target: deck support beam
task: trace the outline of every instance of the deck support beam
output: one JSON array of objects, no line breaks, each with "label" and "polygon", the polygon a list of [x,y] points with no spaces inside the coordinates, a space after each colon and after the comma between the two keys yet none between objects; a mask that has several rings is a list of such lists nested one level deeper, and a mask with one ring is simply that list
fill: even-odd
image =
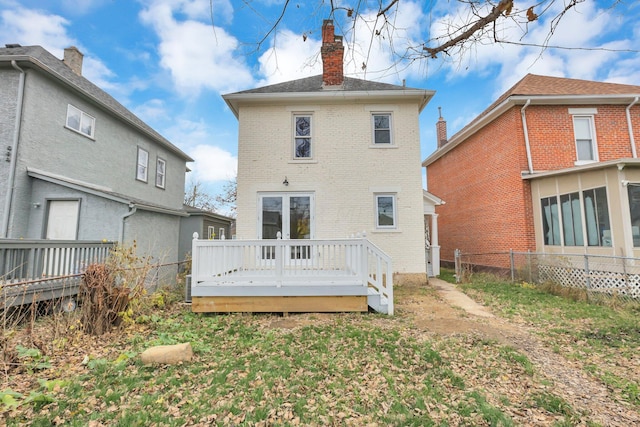
[{"label": "deck support beam", "polygon": [[225,313],[238,312],[314,312],[368,312],[367,296],[357,296],[261,296],[257,297],[251,296],[205,296],[192,298],[192,312],[209,312]]}]

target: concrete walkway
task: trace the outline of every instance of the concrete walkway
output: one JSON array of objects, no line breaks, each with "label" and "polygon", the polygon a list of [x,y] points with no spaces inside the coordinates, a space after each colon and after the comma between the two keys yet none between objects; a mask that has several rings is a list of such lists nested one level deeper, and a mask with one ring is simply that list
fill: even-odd
[{"label": "concrete walkway", "polygon": [[481,317],[491,318],[495,317],[487,308],[479,304],[462,292],[458,290],[455,285],[437,278],[429,277],[429,284],[434,287],[443,298],[448,302],[453,305],[461,308],[473,315]]}]

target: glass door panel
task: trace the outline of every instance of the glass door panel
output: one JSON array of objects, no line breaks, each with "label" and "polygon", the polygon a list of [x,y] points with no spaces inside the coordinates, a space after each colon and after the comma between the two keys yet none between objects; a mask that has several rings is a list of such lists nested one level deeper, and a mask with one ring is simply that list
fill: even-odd
[{"label": "glass door panel", "polygon": [[[260,239],[277,239],[277,232],[281,233],[282,239],[310,239],[313,233],[312,206],[312,195],[306,194],[280,193],[282,194],[264,195],[260,196]],[[288,260],[307,259],[311,257],[311,250],[309,245],[291,245],[287,252]],[[262,259],[275,259],[275,245],[263,248]]]},{"label": "glass door panel", "polygon": [[[291,239],[310,239],[311,227],[311,218],[310,214],[311,200],[310,196],[291,196],[289,199],[289,235]],[[295,245],[291,247],[290,255],[292,259],[310,259],[310,246]]]},{"label": "glass door panel", "polygon": [[[261,235],[262,239],[276,239],[279,232],[282,236],[283,214],[283,198],[278,196],[274,197],[262,197],[262,226]],[[262,259],[275,259],[275,246],[268,246],[263,248]]]}]

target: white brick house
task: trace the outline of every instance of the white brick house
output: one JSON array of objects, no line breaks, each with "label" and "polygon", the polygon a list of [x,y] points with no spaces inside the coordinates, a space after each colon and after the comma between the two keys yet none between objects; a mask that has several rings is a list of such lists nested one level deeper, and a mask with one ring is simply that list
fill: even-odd
[{"label": "white brick house", "polygon": [[368,239],[393,258],[393,270],[400,273],[425,273],[425,253],[423,199],[420,156],[419,115],[433,95],[433,91],[343,77],[342,62],[344,52],[341,36],[335,36],[332,21],[324,21],[322,53],[324,69],[321,75],[225,95],[223,97],[239,121],[237,224],[236,235],[238,239],[273,239],[279,231],[285,239],[326,239],[345,238],[365,231]]}]

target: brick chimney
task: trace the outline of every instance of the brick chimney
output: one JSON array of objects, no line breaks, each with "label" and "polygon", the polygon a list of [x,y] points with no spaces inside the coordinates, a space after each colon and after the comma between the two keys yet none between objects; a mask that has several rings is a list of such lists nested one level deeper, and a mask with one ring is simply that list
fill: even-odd
[{"label": "brick chimney", "polygon": [[78,75],[82,75],[83,54],[74,46],[64,49],[64,56],[63,63],[67,65],[72,71]]},{"label": "brick chimney", "polygon": [[334,34],[334,26],[332,20],[324,20],[322,30],[322,42],[321,53],[323,64],[323,86],[341,86],[344,80],[343,67],[343,59],[344,53],[343,38]]},{"label": "brick chimney", "polygon": [[447,135],[446,122],[442,116],[441,111],[441,107],[438,107],[439,113],[439,118],[436,124],[437,138],[438,149],[443,146],[448,142]]}]

